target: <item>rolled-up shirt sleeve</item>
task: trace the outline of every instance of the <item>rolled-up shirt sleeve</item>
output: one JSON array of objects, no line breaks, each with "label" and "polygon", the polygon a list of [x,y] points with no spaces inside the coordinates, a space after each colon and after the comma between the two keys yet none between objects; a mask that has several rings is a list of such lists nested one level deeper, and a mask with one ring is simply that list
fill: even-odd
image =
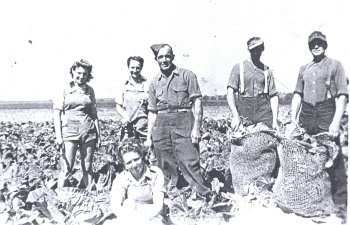
[{"label": "rolled-up shirt sleeve", "polygon": [[144,94],[144,99],[147,100],[148,100],[149,87],[150,85],[148,81],[145,81],[144,84],[143,88]]},{"label": "rolled-up shirt sleeve", "polygon": [[143,91],[148,94],[149,90],[150,83],[147,81],[145,81],[143,85]]},{"label": "rolled-up shirt sleeve", "polygon": [[269,84],[268,90],[268,94],[270,98],[275,96],[278,95],[277,89],[276,88],[275,81],[272,71],[270,71],[269,76],[270,74],[269,79],[270,77],[269,81],[268,86]]},{"label": "rolled-up shirt sleeve", "polygon": [[93,89],[91,87],[90,89],[90,97],[92,104],[92,106],[90,111],[90,115],[93,120],[99,119],[98,118],[97,113],[97,106],[95,94]]},{"label": "rolled-up shirt sleeve", "polygon": [[153,166],[152,165],[152,170],[155,171],[157,176],[156,177],[152,189],[153,187],[153,192],[161,192],[165,193],[166,191],[166,189],[164,175],[161,169],[157,167]]},{"label": "rolled-up shirt sleeve", "polygon": [[239,89],[239,75],[240,71],[239,64],[236,64],[232,69],[230,74],[227,86],[227,88],[232,88],[236,93]]},{"label": "rolled-up shirt sleeve", "polygon": [[199,85],[197,79],[196,75],[192,72],[189,71],[188,74],[188,94],[190,99],[193,99],[197,97],[201,97],[202,96]]},{"label": "rolled-up shirt sleeve", "polygon": [[121,105],[123,105],[124,91],[124,87],[122,88],[120,88],[116,91],[115,96],[115,103]]},{"label": "rolled-up shirt sleeve", "polygon": [[154,86],[156,82],[156,78],[154,79],[153,79],[149,85],[148,98],[148,105],[147,109],[150,111],[154,112],[157,111],[157,106],[155,90]]},{"label": "rolled-up shirt sleeve", "polygon": [[305,70],[305,66],[304,66],[300,68],[299,73],[297,80],[296,86],[294,90],[294,93],[296,93],[302,96],[303,96],[304,83],[303,78],[303,71]]},{"label": "rolled-up shirt sleeve", "polygon": [[336,97],[339,97],[340,95],[344,95],[348,97],[348,85],[349,81],[347,75],[346,77],[345,72],[341,63],[339,61],[336,67],[335,74],[335,81],[337,92]]},{"label": "rolled-up shirt sleeve", "polygon": [[65,90],[59,90],[61,91],[56,91],[58,92],[54,94],[53,99],[53,108],[54,110],[58,110],[63,111],[64,107],[64,96]]}]

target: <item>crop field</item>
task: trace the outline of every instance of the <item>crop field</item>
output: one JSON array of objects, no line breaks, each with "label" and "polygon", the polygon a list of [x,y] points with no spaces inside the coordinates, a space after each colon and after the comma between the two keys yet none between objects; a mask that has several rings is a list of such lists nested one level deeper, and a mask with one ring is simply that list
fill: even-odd
[{"label": "crop field", "polygon": [[[32,108],[18,109],[0,108],[0,225],[74,224],[103,224],[103,219],[109,212],[109,190],[112,180],[122,168],[116,153],[118,142],[118,131],[122,127],[114,107],[102,107],[98,108],[101,129],[102,147],[95,152],[93,168],[95,176],[95,189],[89,192],[76,187],[82,175],[80,171],[79,158],[78,154],[74,172],[70,180],[72,187],[62,188],[57,188],[57,178],[60,167],[59,158],[59,151],[54,144],[55,139],[52,115],[52,109],[43,107],[39,109]],[[204,201],[193,201],[186,191],[186,187],[179,187],[180,192],[172,200],[167,199],[166,203],[170,210],[170,217],[175,224],[180,225],[208,224],[212,225],[227,224],[236,224],[240,225],[251,224],[344,224],[347,210],[343,208],[328,217],[316,217],[306,218],[282,211],[276,204],[269,190],[253,193],[243,198],[233,193],[231,177],[229,171],[230,141],[228,137],[229,131],[229,108],[225,105],[219,106],[205,106],[203,113],[202,139],[200,145],[202,174],[205,182],[217,195],[208,204]],[[347,120],[343,120],[342,144],[347,164]],[[290,115],[290,106],[281,106],[279,115],[282,122],[288,122]]]}]

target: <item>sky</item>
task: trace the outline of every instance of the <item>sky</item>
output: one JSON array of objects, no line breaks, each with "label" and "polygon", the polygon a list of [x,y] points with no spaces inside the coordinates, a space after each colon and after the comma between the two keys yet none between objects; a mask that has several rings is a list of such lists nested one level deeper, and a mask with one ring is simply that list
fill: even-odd
[{"label": "sky", "polygon": [[312,31],[319,30],[326,34],[328,43],[327,56],[341,61],[348,75],[350,68],[350,60],[346,55],[350,50],[350,46],[343,41],[350,36],[348,5],[347,0],[249,0],[127,0],[123,1],[101,0],[59,0],[3,0],[0,4],[0,71],[1,75],[0,90],[0,101],[19,101],[50,100],[57,94],[70,79],[69,69],[75,60],[87,59],[93,66],[94,79],[88,83],[94,88],[97,98],[113,98],[129,75],[127,68],[126,61],[129,56],[138,55],[144,58],[145,62],[142,74],[150,80],[160,71],[149,46],[156,43],[167,43],[173,46],[176,65],[190,70],[196,73],[203,95],[225,94],[227,82],[232,68],[235,64],[249,57],[246,42],[250,37],[259,36],[265,41],[265,50],[262,56],[262,61],[272,68],[278,90],[282,92],[293,92],[300,66],[312,60],[307,43],[308,37]]}]

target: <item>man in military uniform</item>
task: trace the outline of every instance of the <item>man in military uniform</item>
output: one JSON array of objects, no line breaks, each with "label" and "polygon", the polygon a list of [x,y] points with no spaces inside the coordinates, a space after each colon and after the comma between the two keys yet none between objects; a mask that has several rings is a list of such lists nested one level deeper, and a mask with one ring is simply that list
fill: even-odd
[{"label": "man in military uniform", "polygon": [[198,143],[201,137],[200,130],[202,119],[202,108],[201,93],[196,76],[193,72],[180,68],[173,64],[174,56],[172,47],[167,44],[159,44],[150,46],[160,67],[160,73],[150,82],[149,95],[149,103],[148,107],[149,113],[149,122],[147,139],[144,145],[149,146],[153,143],[155,153],[159,166],[164,172],[166,178],[168,191],[177,185],[178,177],[178,168],[195,192],[206,197],[211,194],[210,190],[204,186],[200,173],[200,167]]},{"label": "man in military uniform", "polygon": [[[309,49],[313,57],[313,61],[300,68],[299,74],[292,102],[292,124],[299,125],[305,129],[308,134],[312,135],[327,131],[334,138],[339,145],[340,121],[345,110],[348,99],[348,79],[340,62],[326,56],[325,52],[328,46],[326,36],[319,31],[314,31],[308,38]],[[347,182],[342,151],[340,150],[337,157],[334,161],[332,166],[328,171],[331,180],[333,199],[336,204],[346,204],[347,200]],[[298,115],[300,113],[298,120]]]}]

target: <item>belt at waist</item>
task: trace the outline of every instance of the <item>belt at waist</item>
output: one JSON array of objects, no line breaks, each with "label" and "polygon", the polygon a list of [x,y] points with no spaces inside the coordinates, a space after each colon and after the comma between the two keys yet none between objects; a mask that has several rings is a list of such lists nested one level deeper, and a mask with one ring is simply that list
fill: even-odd
[{"label": "belt at waist", "polygon": [[191,112],[191,109],[166,109],[162,110],[160,110],[156,113],[160,114],[169,113],[186,112]]},{"label": "belt at waist", "polygon": [[267,98],[269,97],[268,94],[264,93],[260,93],[262,94],[258,94],[257,96],[248,96],[244,94],[241,94],[237,96],[237,97],[245,99],[250,99],[263,98]]},{"label": "belt at waist", "polygon": [[303,101],[302,102],[301,101],[302,105],[312,108],[317,108],[327,106],[335,104],[335,100],[334,98],[330,98],[328,99],[324,100],[326,101],[316,102],[314,106],[314,104]]}]

